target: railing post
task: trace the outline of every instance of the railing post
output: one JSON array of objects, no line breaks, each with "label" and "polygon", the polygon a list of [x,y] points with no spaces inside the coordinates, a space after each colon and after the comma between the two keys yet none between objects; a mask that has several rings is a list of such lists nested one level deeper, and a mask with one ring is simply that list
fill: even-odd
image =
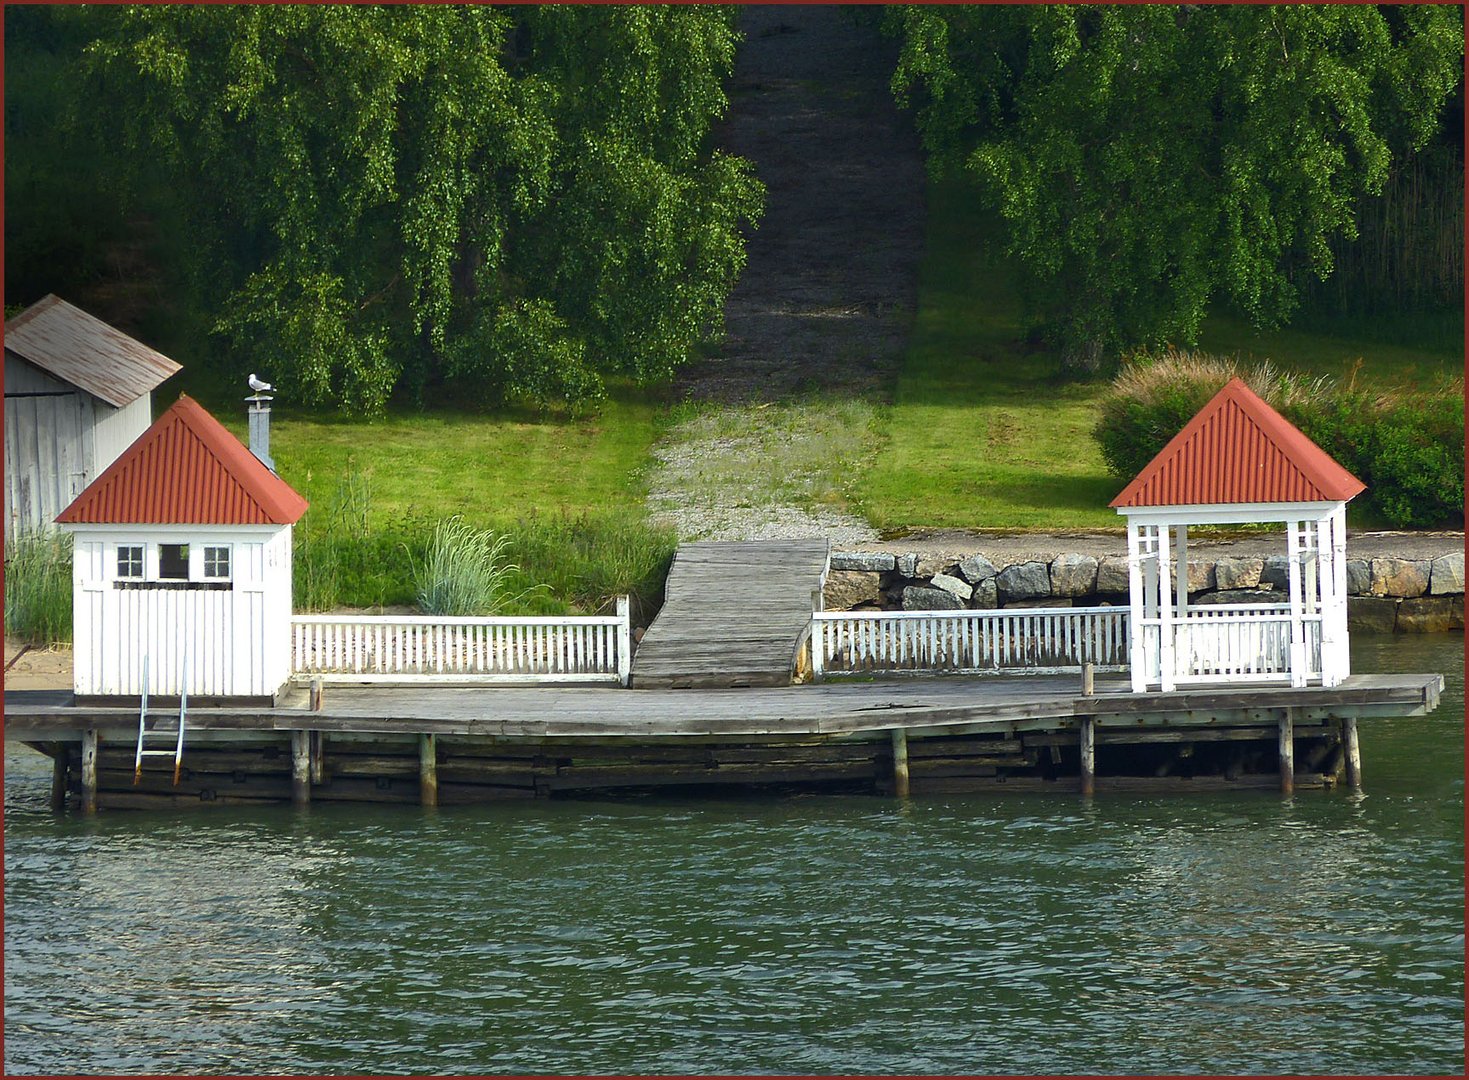
[{"label": "railing post", "polygon": [[624,595],[617,598],[616,612],[619,622],[617,629],[617,675],[619,685],[625,688],[629,685],[630,679],[631,649],[630,596]]},{"label": "railing post", "polygon": [[811,661],[813,682],[818,683],[823,680],[825,664],[825,628],[821,620],[816,617],[817,612],[813,612],[808,638],[808,645]]}]

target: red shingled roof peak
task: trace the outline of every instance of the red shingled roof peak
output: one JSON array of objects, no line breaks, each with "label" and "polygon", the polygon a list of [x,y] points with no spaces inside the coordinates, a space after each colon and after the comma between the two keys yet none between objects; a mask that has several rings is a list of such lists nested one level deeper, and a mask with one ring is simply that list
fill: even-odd
[{"label": "red shingled roof peak", "polygon": [[198,403],[184,394],[56,518],[57,523],[127,524],[287,525],[296,522],[309,506],[306,500],[262,463]]},{"label": "red shingled roof peak", "polygon": [[1116,508],[1264,503],[1345,502],[1366,489],[1363,484],[1236,377],[1229,381],[1109,504]]}]

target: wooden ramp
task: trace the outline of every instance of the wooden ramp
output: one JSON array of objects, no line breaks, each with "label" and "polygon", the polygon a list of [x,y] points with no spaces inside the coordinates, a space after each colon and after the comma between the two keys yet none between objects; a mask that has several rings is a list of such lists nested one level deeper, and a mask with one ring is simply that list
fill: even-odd
[{"label": "wooden ramp", "polygon": [[825,539],[741,542],[697,542],[679,546],[667,580],[664,605],[638,646],[631,666],[631,685],[636,688],[719,688],[790,685],[798,649],[809,630],[813,591],[822,587],[828,566],[829,546]]}]

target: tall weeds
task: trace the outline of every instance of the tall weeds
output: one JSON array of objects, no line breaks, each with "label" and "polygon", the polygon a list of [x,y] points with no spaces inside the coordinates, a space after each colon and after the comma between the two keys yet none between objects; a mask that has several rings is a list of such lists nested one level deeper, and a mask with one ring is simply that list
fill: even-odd
[{"label": "tall weeds", "polygon": [[508,587],[521,568],[505,560],[510,541],[508,536],[474,528],[456,516],[441,521],[436,525],[424,559],[414,564],[413,574],[417,603],[425,613],[444,615],[487,615],[499,613],[510,596]]},{"label": "tall weeds", "polygon": [[21,536],[7,546],[4,563],[4,618],[6,635],[24,642],[41,645],[65,643],[72,641],[72,563],[73,543],[70,535],[59,534],[50,536]]}]

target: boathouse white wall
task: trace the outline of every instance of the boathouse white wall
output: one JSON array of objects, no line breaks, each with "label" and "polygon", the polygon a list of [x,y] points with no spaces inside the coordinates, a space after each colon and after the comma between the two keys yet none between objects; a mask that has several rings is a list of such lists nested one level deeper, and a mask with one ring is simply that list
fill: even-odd
[{"label": "boathouse white wall", "polygon": [[[187,694],[196,697],[273,697],[291,675],[291,526],[129,525],[76,525],[68,526],[75,535],[74,580],[74,690],[80,696],[136,696],[142,692],[144,659],[148,657],[150,695],[178,695],[183,684],[187,656]],[[162,545],[188,545],[188,579],[164,579],[159,570]],[[228,549],[229,579],[206,575],[206,549]],[[135,565],[119,549],[143,549],[142,574],[126,576]],[[212,569],[220,568],[216,550]]]}]

